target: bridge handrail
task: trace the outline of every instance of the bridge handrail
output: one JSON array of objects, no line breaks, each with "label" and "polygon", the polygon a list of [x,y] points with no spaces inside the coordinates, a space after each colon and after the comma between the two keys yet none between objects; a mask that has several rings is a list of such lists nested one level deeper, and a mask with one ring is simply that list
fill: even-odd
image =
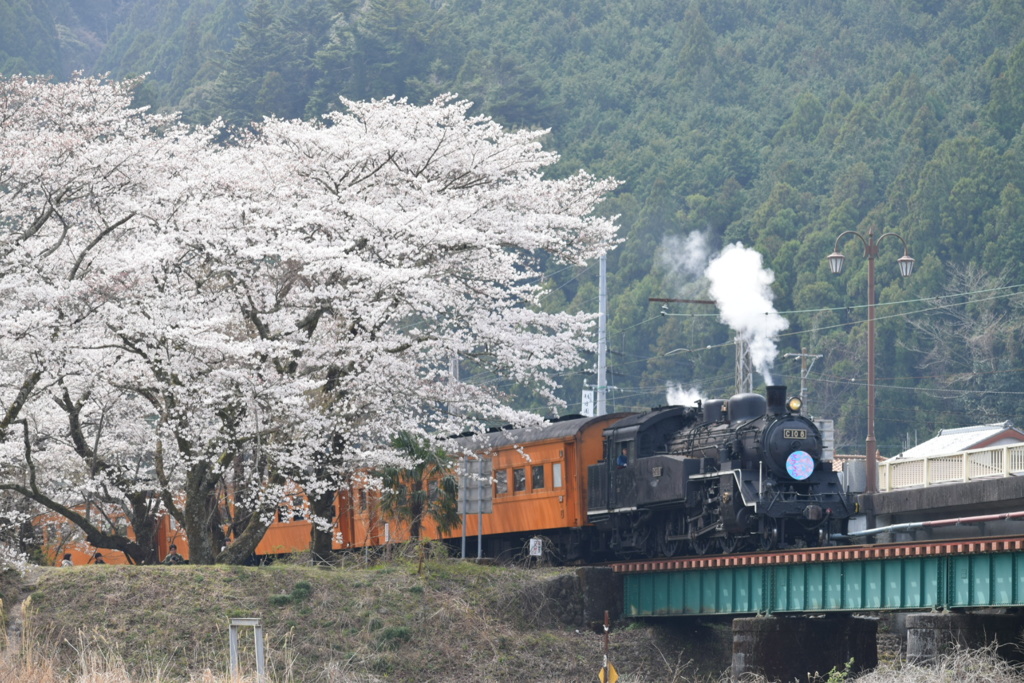
[{"label": "bridge handrail", "polygon": [[905,459],[892,459],[879,463],[878,489],[883,492],[948,483],[965,482],[979,479],[1018,476],[1024,474],[1024,444],[1018,443],[995,447],[962,451],[954,454],[925,456]]}]

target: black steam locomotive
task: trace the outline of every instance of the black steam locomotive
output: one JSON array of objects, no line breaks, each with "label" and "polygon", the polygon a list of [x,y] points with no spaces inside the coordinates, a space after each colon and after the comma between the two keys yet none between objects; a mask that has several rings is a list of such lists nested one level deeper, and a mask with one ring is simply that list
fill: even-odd
[{"label": "black steam locomotive", "polygon": [[607,550],[621,556],[655,556],[825,545],[832,534],[843,532],[853,509],[830,462],[822,460],[823,442],[817,426],[800,413],[800,399],[786,399],[786,387],[769,386],[766,398],[758,394],[738,394],[727,400],[709,400],[692,407],[668,407],[625,418],[604,430],[604,459],[589,467],[588,518],[600,531]]}]

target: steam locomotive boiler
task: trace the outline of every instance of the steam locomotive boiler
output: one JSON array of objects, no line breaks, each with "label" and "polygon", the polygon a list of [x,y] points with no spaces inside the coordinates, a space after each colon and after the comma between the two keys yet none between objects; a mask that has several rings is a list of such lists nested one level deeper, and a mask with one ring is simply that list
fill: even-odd
[{"label": "steam locomotive boiler", "polygon": [[853,510],[829,461],[822,460],[823,440],[814,422],[800,414],[801,402],[796,398],[786,399],[786,387],[769,386],[766,397],[756,394],[738,394],[727,400],[708,400],[689,407],[673,406],[627,417],[604,430],[604,458],[588,468],[588,521],[597,527],[607,550],[619,555],[668,556],[684,553],[732,552],[745,549],[826,545],[831,534],[842,532]]}]

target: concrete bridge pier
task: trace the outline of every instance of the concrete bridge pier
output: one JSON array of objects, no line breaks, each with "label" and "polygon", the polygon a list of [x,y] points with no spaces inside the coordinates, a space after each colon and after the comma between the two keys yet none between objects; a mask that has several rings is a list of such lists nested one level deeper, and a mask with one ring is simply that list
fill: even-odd
[{"label": "concrete bridge pier", "polygon": [[805,681],[816,673],[825,675],[834,668],[842,672],[847,663],[853,660],[851,671],[856,672],[873,668],[877,665],[877,620],[844,615],[829,615],[808,617],[768,617],[738,618],[733,620],[733,648],[731,674],[733,681],[738,681],[746,673],[760,674],[772,680]]},{"label": "concrete bridge pier", "polygon": [[984,648],[995,642],[999,644],[999,653],[1005,657],[1020,659],[1020,653],[1014,646],[1019,643],[1024,622],[1019,614],[981,613],[935,613],[906,614],[904,618],[907,638],[907,659],[913,661],[927,661],[958,648]]}]

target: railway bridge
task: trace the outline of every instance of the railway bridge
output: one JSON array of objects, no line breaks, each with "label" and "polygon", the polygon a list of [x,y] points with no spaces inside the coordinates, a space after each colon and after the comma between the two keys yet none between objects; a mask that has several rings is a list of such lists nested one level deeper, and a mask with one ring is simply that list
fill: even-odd
[{"label": "railway bridge", "polygon": [[869,615],[880,612],[915,612],[905,617],[908,657],[932,657],[951,643],[973,646],[1017,642],[1023,623],[1017,609],[1024,606],[1024,536],[1004,538],[841,547],[733,555],[624,562],[613,567],[623,580],[624,617],[733,617],[733,677],[753,671],[784,680],[805,677],[808,672],[826,672],[853,659],[857,670],[877,665],[876,634],[877,621]]},{"label": "railway bridge", "polygon": [[623,579],[624,616],[632,618],[685,617],[733,617],[733,677],[754,671],[784,680],[805,677],[809,671],[826,672],[853,659],[857,670],[877,665],[876,633],[878,612],[904,612],[908,657],[931,658],[953,643],[971,646],[1020,642],[1024,602],[1024,444],[1012,443],[940,455],[884,461],[879,470],[879,493],[858,495],[858,507],[865,513],[851,529],[853,536],[885,544],[619,563],[613,568]]}]

